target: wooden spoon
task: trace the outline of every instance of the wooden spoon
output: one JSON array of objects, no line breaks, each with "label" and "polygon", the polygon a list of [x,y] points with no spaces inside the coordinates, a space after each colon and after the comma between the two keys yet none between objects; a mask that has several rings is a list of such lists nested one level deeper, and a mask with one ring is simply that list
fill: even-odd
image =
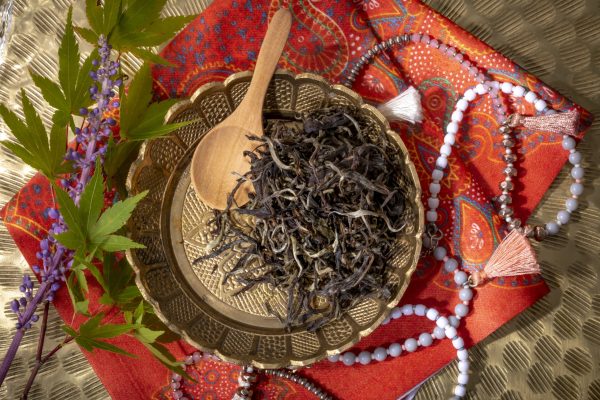
[{"label": "wooden spoon", "polygon": [[[257,146],[257,142],[248,139],[247,135],[263,136],[262,119],[262,108],[268,86],[286,42],[291,25],[291,15],[288,9],[279,9],[274,15],[270,23],[259,53],[252,79],[247,93],[242,101],[232,114],[207,133],[197,146],[191,162],[191,180],[196,193],[203,202],[213,208],[222,210],[226,208],[228,197],[236,185],[238,177],[250,170],[250,160],[243,155],[244,151],[253,151]],[[246,182],[236,191],[235,200],[240,207],[248,201],[248,194],[254,190],[250,182]]]}]

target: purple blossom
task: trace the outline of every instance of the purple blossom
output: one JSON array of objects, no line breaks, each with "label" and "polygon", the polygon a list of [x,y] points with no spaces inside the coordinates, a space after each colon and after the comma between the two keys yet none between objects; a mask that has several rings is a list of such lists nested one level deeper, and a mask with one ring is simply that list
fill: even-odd
[{"label": "purple blossom", "polygon": [[[94,82],[90,89],[90,96],[96,102],[96,107],[90,110],[82,107],[80,114],[87,117],[87,126],[75,129],[75,137],[79,147],[79,152],[69,148],[64,159],[73,161],[75,170],[71,175],[60,180],[61,186],[68,191],[72,199],[78,204],[83,191],[91,177],[94,166],[98,157],[102,158],[106,151],[105,139],[110,135],[110,127],[116,124],[115,119],[103,117],[115,94],[114,88],[122,83],[121,79],[115,80],[111,78],[117,74],[119,67],[119,63],[110,60],[111,48],[102,35],[98,42],[100,59],[91,62],[98,69],[89,73]],[[57,209],[50,208],[47,215],[54,220],[49,231],[49,235],[40,241],[40,249],[36,254],[40,264],[32,266],[33,271],[40,274],[42,283],[33,295],[33,288],[34,284],[29,275],[24,275],[22,283],[19,288],[23,295],[19,300],[12,300],[10,304],[11,310],[18,316],[17,329],[29,329],[32,323],[38,320],[39,316],[34,313],[38,306],[45,301],[53,301],[55,294],[66,279],[66,274],[73,265],[73,252],[67,249],[53,237],[67,230],[67,225]]]}]

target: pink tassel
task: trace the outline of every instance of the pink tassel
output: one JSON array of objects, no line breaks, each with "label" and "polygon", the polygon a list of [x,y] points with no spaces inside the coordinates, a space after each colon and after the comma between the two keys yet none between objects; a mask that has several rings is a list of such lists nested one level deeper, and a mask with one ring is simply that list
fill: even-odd
[{"label": "pink tassel", "polygon": [[540,273],[540,267],[538,263],[533,249],[530,242],[524,234],[515,229],[510,232],[502,241],[490,258],[483,270],[474,272],[471,276],[472,284],[476,286],[482,283],[497,277],[517,276],[520,275]]},{"label": "pink tassel", "polygon": [[535,116],[526,117],[519,114],[512,114],[510,124],[513,127],[521,126],[532,131],[541,131],[559,134],[564,134],[572,136],[576,136],[578,132],[578,126],[580,117],[578,111],[574,109],[567,112],[555,113],[555,114]]}]

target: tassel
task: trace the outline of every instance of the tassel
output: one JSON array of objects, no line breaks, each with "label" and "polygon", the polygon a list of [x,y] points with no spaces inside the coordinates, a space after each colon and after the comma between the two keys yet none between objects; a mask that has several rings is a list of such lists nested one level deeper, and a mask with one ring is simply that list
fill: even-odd
[{"label": "tassel", "polygon": [[390,121],[407,121],[411,123],[421,122],[423,118],[422,109],[419,92],[412,86],[410,86],[397,96],[376,108]]},{"label": "tassel", "polygon": [[541,270],[530,242],[524,234],[515,229],[510,232],[502,241],[490,258],[483,270],[472,273],[471,278],[473,287],[497,277],[516,276],[520,275],[541,273]]},{"label": "tassel", "polygon": [[547,115],[533,116],[528,117],[518,114],[512,114],[510,122],[510,126],[515,127],[520,126],[533,131],[542,131],[559,134],[564,134],[572,136],[576,136],[578,132],[578,126],[580,117],[578,110],[570,110],[570,111]]}]

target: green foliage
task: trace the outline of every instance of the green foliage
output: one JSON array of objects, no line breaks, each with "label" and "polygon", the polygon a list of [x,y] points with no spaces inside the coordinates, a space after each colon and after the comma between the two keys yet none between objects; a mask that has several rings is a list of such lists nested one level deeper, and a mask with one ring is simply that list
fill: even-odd
[{"label": "green foliage", "polygon": [[[117,143],[110,137],[104,163],[97,162],[93,174],[77,202],[57,185],[53,186],[58,206],[68,229],[54,237],[66,247],[73,250],[73,263],[66,283],[75,312],[89,317],[77,330],[67,326],[62,327],[80,346],[89,351],[99,349],[132,356],[106,340],[125,334],[136,338],[165,366],[189,378],[176,360],[162,344],[179,338],[164,326],[149,303],[144,300],[135,282],[135,273],[123,255],[123,250],[144,247],[123,235],[123,228],[137,204],[145,197],[146,191],[130,198],[125,191],[120,191],[122,200],[104,210],[105,177],[112,187],[128,168],[144,140],[165,135],[194,121],[170,124],[164,124],[166,114],[176,100],[152,103],[152,77],[149,65],[145,63],[132,80],[127,96],[121,91],[121,140]],[[53,183],[64,174],[72,171],[71,163],[64,160],[69,129],[76,130],[73,115],[92,104],[88,89],[94,84],[89,74],[99,53],[95,50],[80,64],[80,49],[75,32],[96,46],[100,34],[107,36],[110,46],[120,53],[129,52],[145,60],[165,64],[165,60],[147,49],[167,41],[194,16],[160,18],[166,0],[104,0],[102,6],[98,6],[96,0],[86,0],[86,12],[89,28],[72,26],[72,9],[69,8],[66,24],[58,52],[58,76],[53,80],[29,71],[34,83],[40,90],[47,103],[56,110],[52,118],[53,126],[48,133],[27,95],[22,90],[23,119],[3,105],[0,105],[0,115],[15,137],[16,141],[2,141],[3,145],[30,166],[40,171]],[[99,301],[103,308],[117,308],[124,314],[125,324],[102,323],[105,314],[90,310],[89,286],[95,279],[103,291]]]},{"label": "green foliage", "polygon": [[145,48],[159,45],[168,40],[186,24],[196,16],[182,16],[161,18],[160,13],[167,0],[156,0],[152,1],[144,0],[123,1],[119,0],[106,0],[102,7],[96,5],[96,0],[86,0],[86,15],[91,29],[80,27],[75,29],[87,42],[96,43],[100,34],[107,36],[113,48],[120,52],[129,52],[147,61],[163,64],[170,64],[165,60]]},{"label": "green foliage", "polygon": [[80,108],[89,106],[92,102],[87,92],[93,81],[89,74],[92,67],[92,60],[98,56],[97,51],[93,51],[87,58],[81,67],[79,63],[80,59],[79,46],[74,33],[72,22],[72,8],[70,8],[68,14],[65,29],[58,52],[59,69],[58,73],[59,85],[48,78],[36,74],[30,70],[30,74],[35,84],[40,90],[45,99],[50,105],[66,115],[75,114],[79,113]]},{"label": "green foliage", "polygon": [[105,315],[102,312],[82,323],[77,331],[72,328],[67,326],[63,326],[63,330],[69,335],[75,338],[76,343],[88,351],[92,351],[97,348],[119,354],[135,357],[135,356],[120,348],[101,339],[110,339],[133,331],[139,327],[139,325],[130,323],[122,324],[100,324]]},{"label": "green foliage", "polygon": [[121,100],[121,110],[120,133],[121,137],[127,140],[134,141],[145,140],[163,136],[175,130],[188,125],[195,121],[187,121],[178,123],[164,124],[165,117],[170,107],[174,105],[178,100],[174,99],[170,99],[155,103],[151,103],[152,97],[152,79],[150,67],[146,62],[139,70],[136,74],[131,83],[127,94],[124,94]]},{"label": "green foliage", "polygon": [[1,141],[0,143],[9,149],[25,163],[40,171],[51,180],[72,169],[64,160],[66,148],[67,134],[65,126],[54,124],[50,132],[50,139],[39,115],[22,89],[21,93],[23,110],[25,117],[25,121],[21,120],[13,111],[0,104],[0,115],[18,142],[18,144],[8,140]]},{"label": "green foliage", "polygon": [[97,251],[115,252],[135,248],[143,248],[144,246],[133,241],[126,237],[115,234],[127,221],[136,205],[148,192],[144,192],[116,203],[101,214],[100,213],[103,204],[104,194],[104,188],[101,168],[98,163],[89,185],[86,186],[81,196],[79,208],[67,193],[60,188],[56,187],[56,197],[62,215],[68,228],[66,232],[56,235],[56,239],[66,247],[77,251],[95,256]]}]

